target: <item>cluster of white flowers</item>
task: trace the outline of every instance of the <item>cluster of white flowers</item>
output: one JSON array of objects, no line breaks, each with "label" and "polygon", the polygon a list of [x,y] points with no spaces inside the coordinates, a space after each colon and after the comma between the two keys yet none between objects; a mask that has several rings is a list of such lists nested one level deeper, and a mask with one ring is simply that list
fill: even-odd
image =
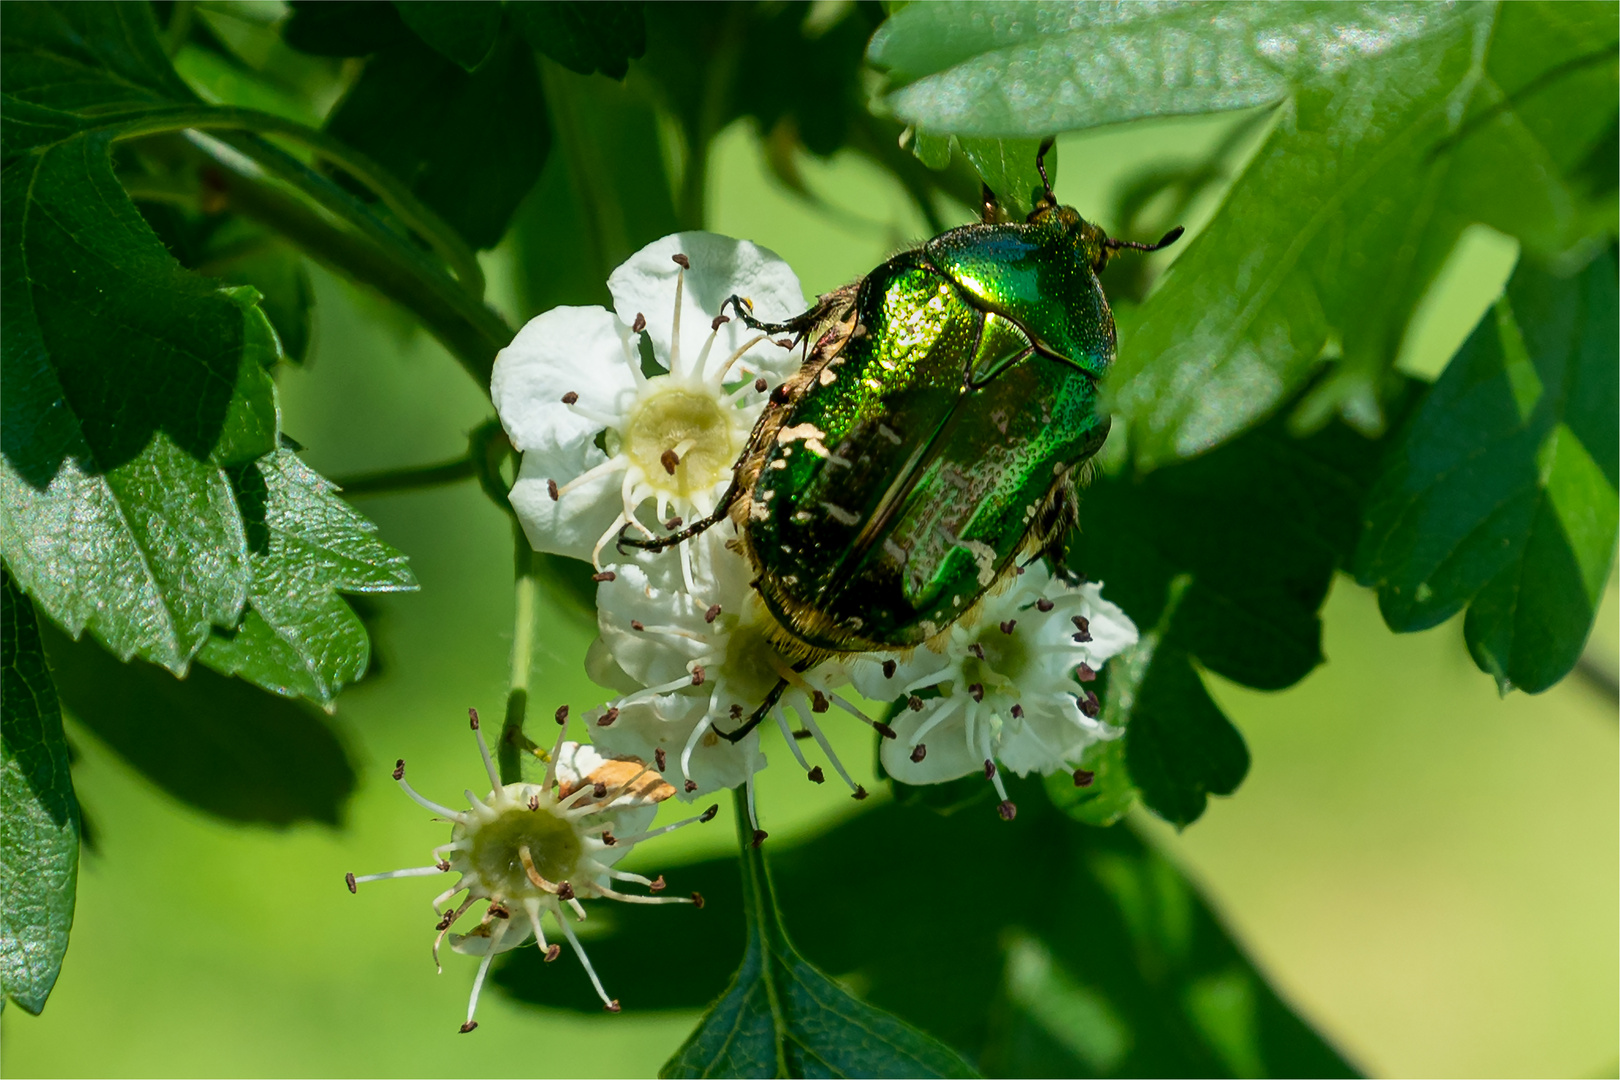
[{"label": "cluster of white flowers", "polygon": [[[582,896],[638,902],[692,902],[618,892],[609,880],[663,885],[612,867],[634,843],[715,813],[647,832],[657,802],[671,795],[687,801],[743,785],[756,845],[765,838],[754,804],[754,778],[767,764],[759,736],[773,725],[811,781],[829,779],[802,746],[811,739],[856,800],[868,796],[836,756],[823,728],[832,709],[879,732],[886,773],[907,784],[934,784],[982,771],[997,791],[1002,817],[1015,816],[1000,774],[1074,770],[1076,784],[1090,781],[1076,766],[1087,745],[1120,734],[1099,720],[1099,700],[1087,685],[1110,657],[1137,641],[1135,625],[1093,585],[1061,581],[1038,561],[1008,575],[935,641],[903,652],[835,656],[802,670],[776,644],[784,637],[752,586],[753,575],[727,517],[659,553],[621,550],[621,532],[657,538],[716,512],[767,398],[803,361],[792,340],[772,339],[721,313],[729,296],[742,296],[761,320],[784,322],[807,308],[795,274],[778,257],[750,243],[704,233],[682,233],[659,240],[631,257],[608,281],[616,310],[559,307],[532,320],[496,359],[491,394],[513,444],[524,455],[510,501],[535,549],[590,561],[596,575],[599,635],[585,660],[592,679],[616,695],[584,715],[594,747],[559,742],[542,784],[501,785],[491,764],[492,795],[460,812],[425,801],[396,776],[414,800],[455,823],[451,843],[435,851],[435,865],[348,881],[460,871],[461,881],[434,904],[465,890],[467,900],[440,918],[441,937],[476,899],[490,902],[477,930],[450,938],[454,950],[483,956],[464,1030],[471,1030],[478,993],[492,956],[535,939],[551,960],[540,917],[548,912],[577,951],[563,905],[583,919]],[[897,708],[886,724],[851,699],[857,696]],[[618,1008],[591,971],[591,980],[610,1011]],[[770,723],[736,734],[756,714]]]}]

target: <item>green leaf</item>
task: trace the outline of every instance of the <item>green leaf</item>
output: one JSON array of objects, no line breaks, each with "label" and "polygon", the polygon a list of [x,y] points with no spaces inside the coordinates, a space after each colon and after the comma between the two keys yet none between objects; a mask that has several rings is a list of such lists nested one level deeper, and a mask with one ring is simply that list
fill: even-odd
[{"label": "green leaf", "polygon": [[[1140,794],[1125,763],[1125,742],[1121,738],[1091,744],[1083,753],[1079,768],[1090,774],[1089,782],[1083,785],[1067,772],[1059,771],[1043,779],[1046,792],[1052,804],[1074,820],[1090,825],[1103,827],[1117,824],[1138,803]],[[1099,695],[1113,712],[1108,718],[1109,723],[1124,722],[1128,716],[1128,709],[1116,709],[1113,698],[1105,695],[1113,691],[1099,691]],[[1118,671],[1120,660],[1110,661],[1110,669]],[[1110,679],[1109,686],[1115,686],[1115,679]]]},{"label": "green leaf", "polygon": [[646,25],[641,4],[614,0],[583,2],[576,0],[560,0],[545,4],[517,3],[508,5],[507,10],[515,27],[532,46],[576,73],[588,75],[599,71],[614,79],[622,80],[628,72],[628,62],[644,55],[646,44]]},{"label": "green leaf", "polygon": [[1503,687],[1539,692],[1566,675],[1579,658],[1612,564],[1617,535],[1617,345],[1616,274],[1612,249],[1566,280],[1524,261],[1501,299],[1421,403],[1399,443],[1391,449],[1367,506],[1367,528],[1356,557],[1357,580],[1377,588],[1386,623],[1399,632],[1433,626],[1469,604],[1464,633],[1477,663]]},{"label": "green leaf", "polygon": [[879,28],[869,47],[868,60],[889,76],[887,104],[902,120],[937,132],[1029,138],[1147,117],[1223,111],[1276,101],[1286,95],[1290,78],[1334,71],[1351,62],[1375,59],[1448,17],[1444,11],[1423,4],[1227,3],[1213,9],[1202,5],[1101,5],[1048,2],[981,4],[956,2],[908,5]]},{"label": "green leaf", "polygon": [[364,675],[371,654],[366,628],[339,593],[371,593],[414,590],[417,586],[403,555],[374,537],[377,528],[335,495],[336,488],[302,464],[294,452],[285,449],[237,472],[233,478],[239,502],[244,507],[253,574],[248,596],[249,609],[241,626],[230,633],[216,629],[197,659],[226,674],[235,674],[273,692],[330,705],[340,688]]},{"label": "green leaf", "polygon": [[121,663],[88,638],[75,642],[47,624],[42,635],[67,713],[170,795],[203,811],[231,821],[280,827],[308,821],[337,826],[356,783],[355,771],[340,740],[313,708],[269,694],[196,664],[183,680],[145,663]]},{"label": "green leaf", "polygon": [[[815,837],[786,846],[767,840],[776,895],[796,942],[819,967],[861,987],[862,997],[932,1034],[993,1076],[1351,1076],[1355,1070],[1272,989],[1190,880],[1128,828],[1094,829],[1066,819],[1041,799],[1037,781],[1008,779],[1021,812],[1011,824],[1000,819],[992,803],[948,817],[891,803],[873,806]],[[636,986],[626,1009],[698,1009],[725,986],[745,940],[733,914],[743,906],[743,888],[736,859],[723,857],[683,867],[660,866],[673,887],[700,889],[708,902],[690,929],[671,935],[665,909],[616,905],[612,925],[590,943],[592,962],[609,987]],[[536,950],[521,950],[497,968],[492,980],[503,990],[548,1010],[589,1008]],[[646,979],[647,941],[655,939],[660,963],[681,973],[680,979]],[[980,904],[964,900],[964,891],[990,897]]]},{"label": "green leaf", "polygon": [[394,6],[401,20],[425,42],[470,73],[489,56],[498,36],[501,24],[501,5],[493,0],[395,0]]},{"label": "green leaf", "polygon": [[362,57],[409,40],[413,35],[394,6],[377,3],[372,0],[289,0],[290,15],[281,28],[283,40],[293,48],[312,55],[336,57]]},{"label": "green leaf", "polygon": [[59,974],[73,920],[80,839],[79,809],[73,789],[57,694],[41,643],[34,607],[6,571],[0,568],[0,988],[29,1013],[40,1014]]},{"label": "green leaf", "polygon": [[1116,408],[1130,419],[1133,454],[1145,468],[1196,455],[1256,423],[1293,394],[1325,358],[1341,357],[1332,375],[1296,414],[1296,424],[1310,430],[1337,410],[1368,431],[1384,426],[1379,396],[1412,312],[1466,226],[1480,220],[1540,248],[1560,250],[1577,242],[1592,220],[1562,173],[1573,170],[1613,117],[1613,70],[1585,62],[1595,43],[1614,39],[1614,11],[1597,6],[1554,10],[1510,5],[1504,9],[1466,8],[1422,19],[1425,31],[1378,58],[1302,82],[1281,109],[1273,132],[1208,228],[1184,252],[1125,340],[1110,391]]},{"label": "green leaf", "polygon": [[968,1077],[978,1075],[955,1052],[897,1018],[859,1001],[801,957],[785,936],[762,852],[753,845],[745,806],[739,798],[737,805],[738,837],[743,853],[743,911],[747,926],[744,959],[731,984],[659,1074],[666,1077],[931,1076]]},{"label": "green leaf", "polygon": [[[1039,139],[995,139],[958,137],[958,142],[963,152],[984,181],[998,197],[1004,208],[1017,219],[1025,218],[1044,195],[1044,185],[1037,169],[1036,158],[1040,143]],[[1057,155],[1054,150],[1045,157],[1048,175],[1055,183]]]},{"label": "green leaf", "polygon": [[515,35],[505,34],[475,72],[470,73],[410,35],[374,54],[327,122],[327,131],[359,150],[400,178],[423,203],[440,215],[473,247],[490,247],[499,241],[516,209],[539,176],[552,139],[532,51]]}]

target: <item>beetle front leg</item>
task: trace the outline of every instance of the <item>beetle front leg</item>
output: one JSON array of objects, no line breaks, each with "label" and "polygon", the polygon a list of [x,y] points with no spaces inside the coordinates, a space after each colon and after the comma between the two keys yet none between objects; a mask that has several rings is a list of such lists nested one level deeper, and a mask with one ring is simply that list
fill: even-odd
[{"label": "beetle front leg", "polygon": [[656,554],[698,535],[726,518],[739,489],[734,481],[728,488],[713,511],[708,515],[688,525],[679,531],[665,536],[648,539],[634,538],[626,535],[631,527],[628,523],[622,527],[616,540],[616,547],[621,555],[630,554],[625,551],[626,546]]},{"label": "beetle front leg", "polygon": [[819,303],[810,309],[791,319],[778,323],[767,323],[759,320],[753,315],[751,302],[740,296],[734,294],[721,305],[722,314],[728,305],[732,307],[741,321],[751,329],[763,331],[767,333],[786,333],[801,337],[814,327],[820,317],[822,305]]},{"label": "beetle front leg", "polygon": [[717,727],[713,729],[719,736],[734,744],[738,743],[759,726],[771,708],[777,703],[789,682],[785,679],[780,677],[775,685],[762,702],[742,725],[730,733],[724,732]]}]

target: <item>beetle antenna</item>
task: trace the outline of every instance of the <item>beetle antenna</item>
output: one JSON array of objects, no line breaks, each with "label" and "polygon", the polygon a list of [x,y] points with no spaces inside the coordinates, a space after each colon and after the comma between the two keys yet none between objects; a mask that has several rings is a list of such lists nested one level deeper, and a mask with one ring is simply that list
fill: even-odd
[{"label": "beetle antenna", "polygon": [[1150,244],[1128,241],[1122,241],[1110,238],[1104,240],[1104,246],[1112,251],[1126,249],[1144,252],[1153,252],[1158,251],[1176,242],[1184,234],[1184,227],[1176,226],[1155,243]]},{"label": "beetle antenna", "polygon": [[1048,175],[1044,159],[1047,152],[1051,150],[1055,144],[1055,137],[1048,137],[1041,142],[1037,152],[1037,169],[1043,184],[1045,202],[1052,206],[1056,206],[1057,202]]}]

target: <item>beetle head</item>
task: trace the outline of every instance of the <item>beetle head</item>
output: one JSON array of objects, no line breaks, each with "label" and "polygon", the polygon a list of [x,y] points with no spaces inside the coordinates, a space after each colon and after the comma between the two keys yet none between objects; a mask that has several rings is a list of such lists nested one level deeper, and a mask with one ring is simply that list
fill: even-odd
[{"label": "beetle head", "polygon": [[1173,244],[1185,232],[1181,226],[1174,227],[1154,244],[1112,239],[1098,226],[1084,219],[1074,208],[1058,204],[1049,179],[1044,158],[1056,141],[1049,136],[1041,143],[1037,153],[1037,168],[1045,192],[1026,220],[1030,223],[1055,223],[1073,238],[1074,243],[1094,272],[1100,273],[1113,255],[1122,250],[1153,252]]}]

